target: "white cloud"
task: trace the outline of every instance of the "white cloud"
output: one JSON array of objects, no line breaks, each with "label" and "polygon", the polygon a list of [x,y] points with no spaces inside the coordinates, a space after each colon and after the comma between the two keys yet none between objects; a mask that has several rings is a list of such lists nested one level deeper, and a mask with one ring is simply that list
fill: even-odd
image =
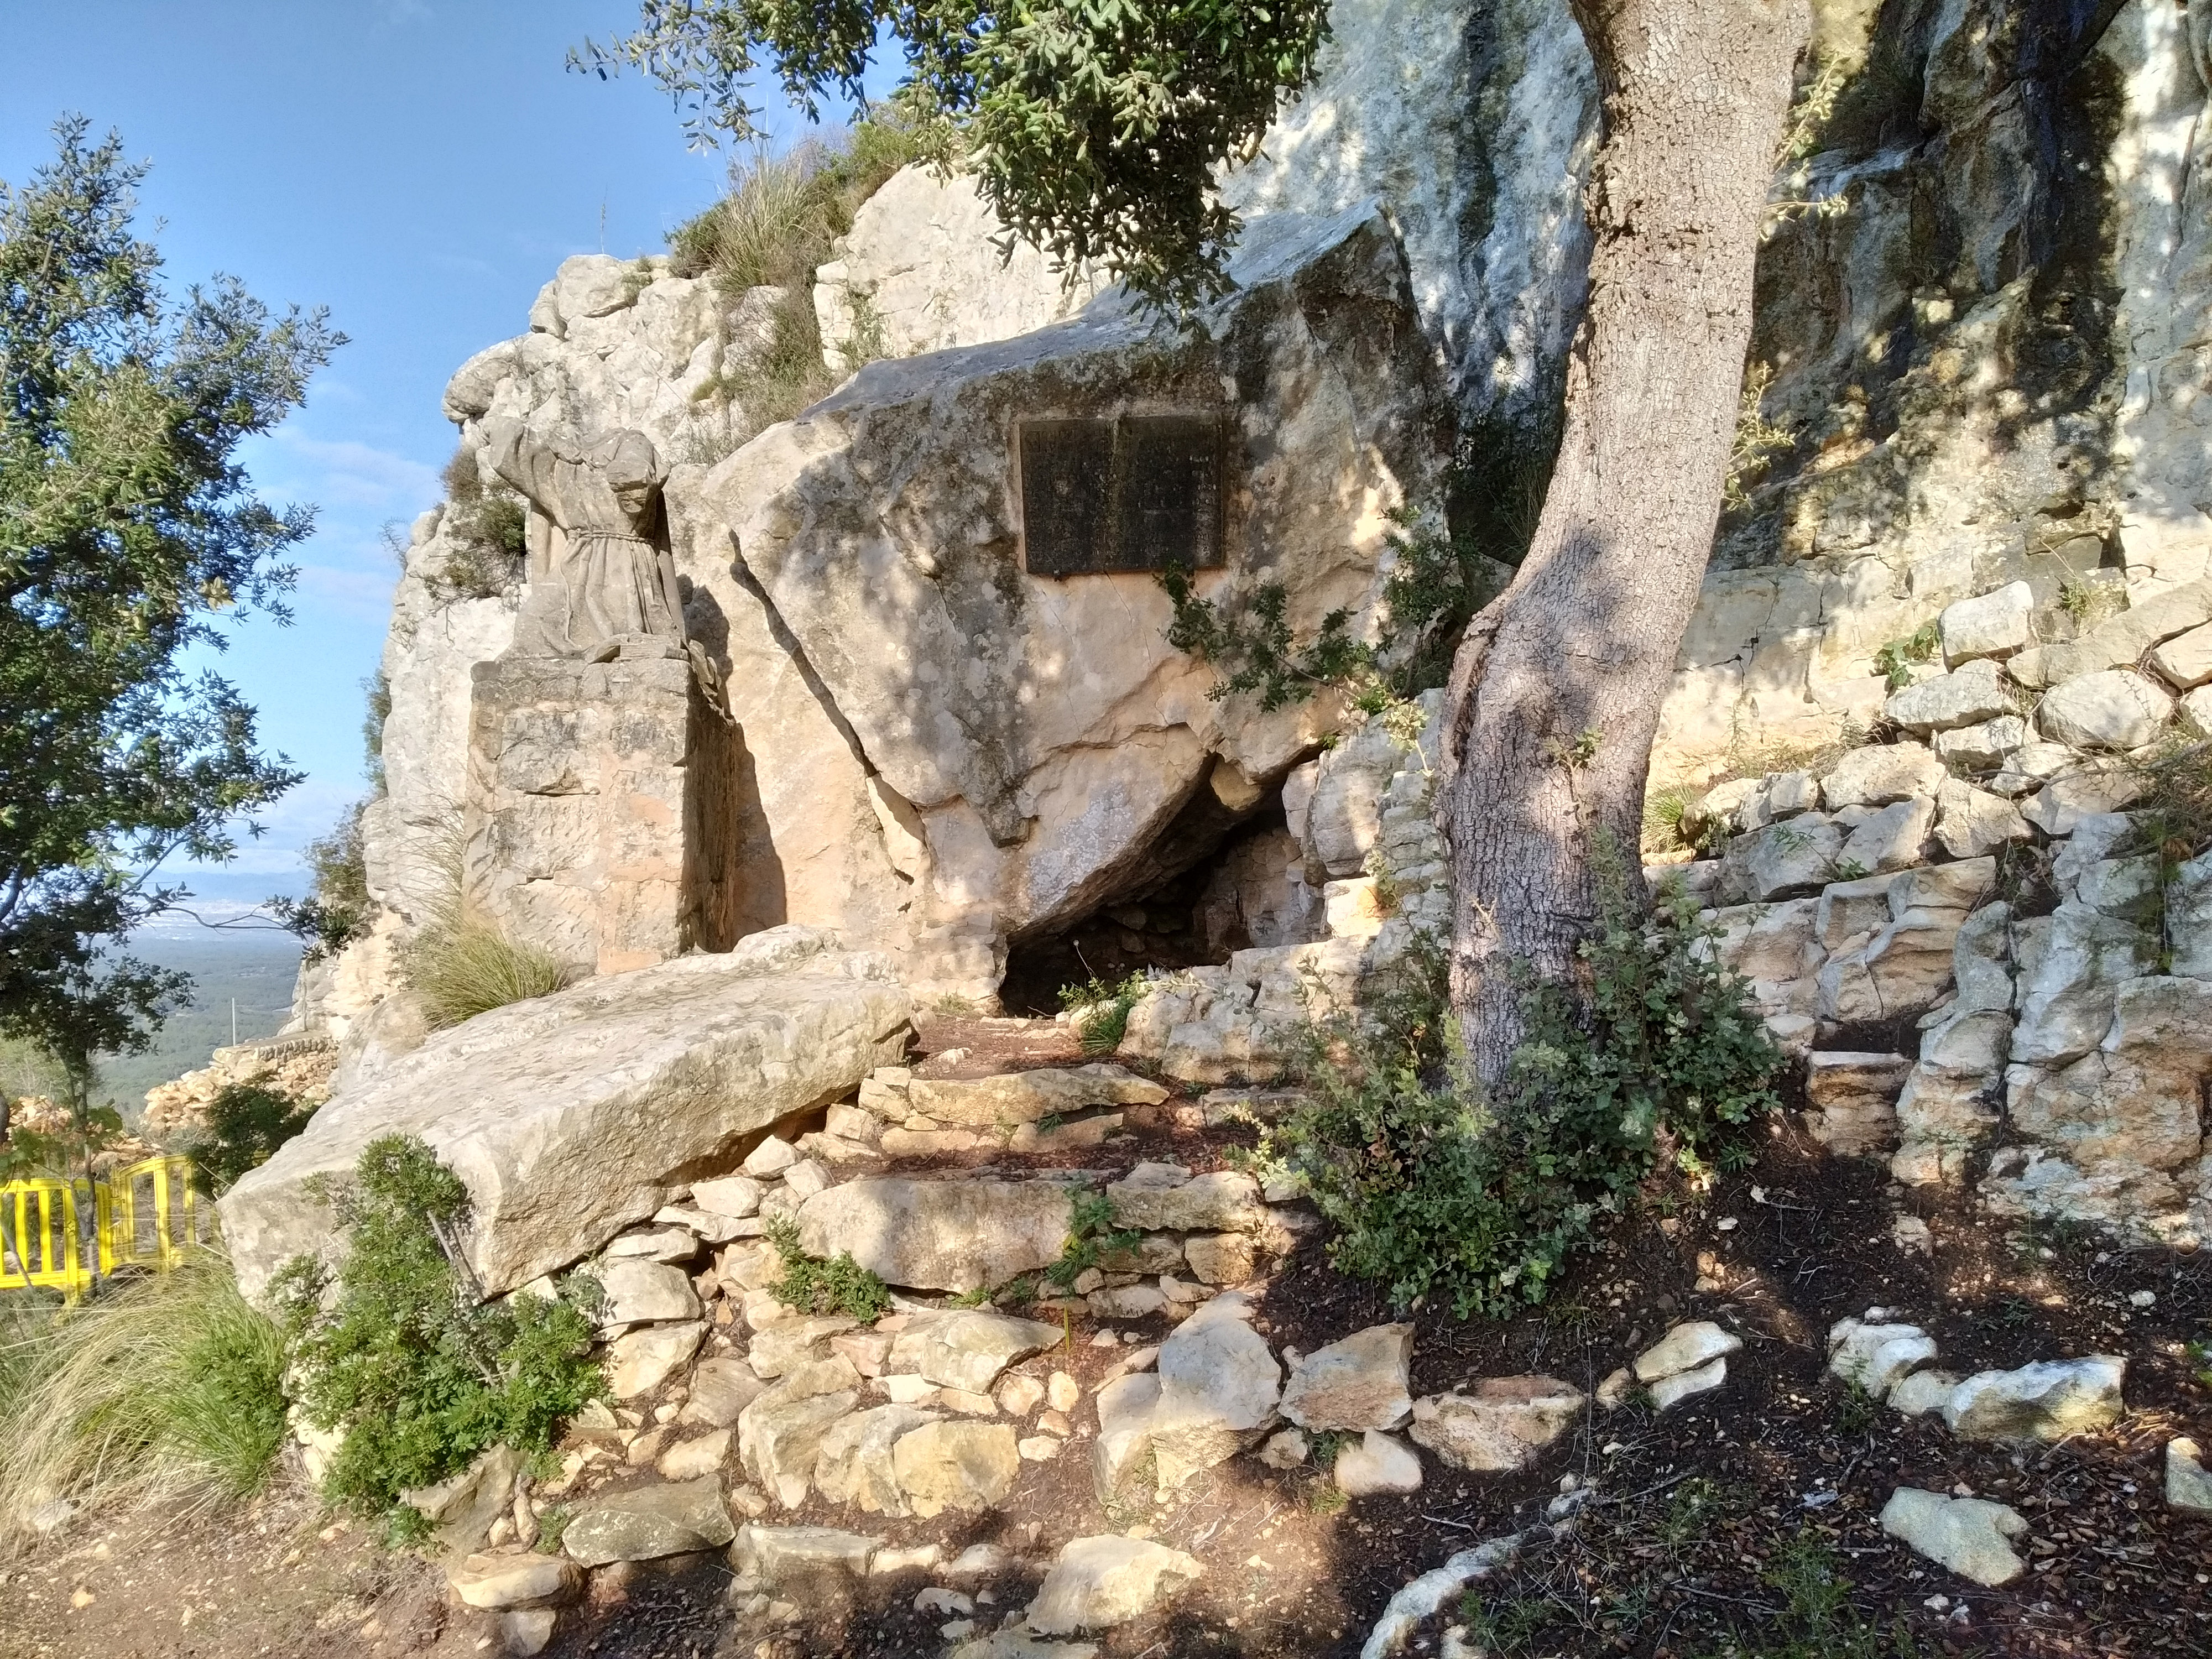
[{"label": "white cloud", "polygon": [[418,510],[441,493],[436,469],[393,452],[354,440],[331,441],[311,438],[289,426],[279,428],[267,440],[293,464],[282,470],[298,475],[306,492],[319,502],[389,511]]},{"label": "white cloud", "polygon": [[380,568],[368,570],[313,563],[302,564],[300,568],[298,591],[303,598],[317,601],[327,608],[371,623],[381,623],[389,617],[397,574],[379,548],[377,562]]}]

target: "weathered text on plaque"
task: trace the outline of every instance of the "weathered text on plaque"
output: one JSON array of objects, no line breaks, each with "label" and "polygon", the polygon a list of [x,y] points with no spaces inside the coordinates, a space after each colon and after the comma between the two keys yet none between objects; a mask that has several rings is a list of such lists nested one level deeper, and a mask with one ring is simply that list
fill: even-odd
[{"label": "weathered text on plaque", "polygon": [[1216,415],[1177,415],[1029,421],[1019,428],[1022,508],[1027,569],[1033,574],[1054,576],[1213,567],[1222,563],[1223,425]]}]

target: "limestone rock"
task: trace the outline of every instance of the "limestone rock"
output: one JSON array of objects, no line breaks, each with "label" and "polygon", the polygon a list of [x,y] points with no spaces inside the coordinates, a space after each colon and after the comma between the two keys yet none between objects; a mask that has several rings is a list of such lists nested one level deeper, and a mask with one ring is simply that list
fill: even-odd
[{"label": "limestone rock", "polygon": [[2027,841],[2030,836],[2029,826],[2016,806],[2005,798],[1949,778],[1939,786],[1935,839],[1953,859],[1976,859],[2012,842]]},{"label": "limestone rock", "polygon": [[1152,1541],[1109,1534],[1077,1539],[1064,1546],[1027,1611],[1028,1628],[1049,1636],[1109,1629],[1146,1614],[1167,1602],[1183,1587],[1203,1575],[1203,1566],[1192,1556]]},{"label": "limestone rock", "polygon": [[[818,1458],[822,1439],[832,1425],[854,1412],[859,1404],[858,1377],[845,1362],[838,1360],[802,1369],[757,1398],[740,1415],[738,1425],[741,1458],[747,1474],[787,1508],[796,1508],[804,1503]],[[841,1367],[848,1386],[822,1389],[822,1383],[840,1382],[834,1367]]]},{"label": "limestone rock", "polygon": [[1939,1370],[1916,1370],[1899,1380],[1887,1394],[1887,1404],[1904,1416],[1917,1417],[1942,1412],[1960,1379],[1955,1373]]},{"label": "limestone rock", "polygon": [[881,1540],[836,1528],[817,1526],[776,1527],[755,1523],[737,1529],[730,1553],[731,1563],[741,1573],[750,1574],[771,1587],[824,1573],[859,1578],[866,1577]]},{"label": "limestone rock", "polygon": [[1951,668],[1974,659],[2008,657],[2029,642],[2029,619],[2035,601],[2028,582],[2017,580],[1987,594],[1953,603],[1942,612],[1939,621],[1945,660]]},{"label": "limestone rock", "polygon": [[2166,641],[2149,656],[2150,665],[2177,690],[2189,690],[2212,682],[2212,624],[2196,628]]},{"label": "limestone rock", "polygon": [[701,1361],[694,1369],[689,1384],[689,1395],[678,1420],[684,1424],[720,1428],[735,1425],[744,1408],[767,1389],[747,1361],[733,1358],[714,1358]]},{"label": "limestone rock", "polygon": [[733,1431],[725,1428],[670,1446],[654,1462],[655,1472],[666,1480],[682,1481],[718,1473],[726,1461]]},{"label": "limestone rock", "polygon": [[772,1134],[765,1137],[748,1152],[741,1166],[744,1176],[757,1182],[770,1182],[781,1176],[799,1161],[799,1154],[794,1146],[778,1136]]},{"label": "limestone rock", "polygon": [[693,1182],[690,1196],[691,1204],[702,1212],[738,1218],[747,1218],[757,1213],[763,1188],[761,1182],[744,1175],[735,1175]]},{"label": "limestone rock", "polygon": [[1633,1365],[1638,1381],[1648,1384],[1696,1369],[1741,1349],[1742,1339],[1709,1320],[1678,1323],[1656,1345],[1637,1356]]},{"label": "limestone rock", "polygon": [[912,1372],[938,1385],[988,1393],[1006,1367],[1062,1340],[1060,1327],[1000,1314],[960,1310],[940,1315],[913,1316],[911,1322],[894,1335],[885,1369],[893,1372]]},{"label": "limestone rock", "polygon": [[2212,850],[2179,866],[2166,890],[2167,930],[2172,944],[2172,974],[2203,980],[2212,979]]},{"label": "limestone rock", "polygon": [[1479,1472],[1521,1469],[1565,1431],[1583,1407],[1586,1396],[1569,1384],[1548,1376],[1528,1375],[1480,1380],[1472,1391],[1425,1397],[1414,1403],[1412,1437],[1456,1467]]},{"label": "limestone rock", "polygon": [[939,1419],[933,1413],[895,1403],[861,1410],[833,1424],[820,1437],[813,1483],[826,1500],[856,1507],[866,1512],[902,1516],[911,1512],[894,1469],[892,1448],[900,1437]]},{"label": "limestone rock", "polygon": [[2042,788],[2021,802],[2022,817],[2048,836],[2057,838],[2073,835],[2085,817],[2114,812],[2133,803],[2142,793],[2142,784],[2132,771],[2117,768],[2102,770],[2081,769],[2055,776]]},{"label": "limestone rock", "polygon": [[570,1599],[580,1586],[581,1576],[574,1562],[565,1557],[532,1553],[513,1554],[470,1554],[448,1569],[448,1581],[464,1606],[495,1612],[555,1603]]},{"label": "limestone rock", "polygon": [[1854,1382],[1875,1398],[1886,1398],[1911,1371],[1937,1357],[1937,1345],[1917,1326],[1899,1322],[1869,1322],[1845,1318],[1832,1327],[1829,1336],[1829,1371],[1847,1382]]},{"label": "limestone rock", "polygon": [[2014,1061],[2046,1066],[2076,1060],[2100,1044],[2111,1028],[2121,983],[2148,973],[2154,962],[2154,946],[2142,929],[2077,902],[2062,902],[2049,917],[2014,930],[2018,961],[2018,1015],[2010,1055]]},{"label": "limestone rock", "polygon": [[1971,773],[1985,773],[2005,766],[2028,744],[2030,735],[2027,722],[2017,715],[2007,714],[1974,725],[1936,732],[1933,739],[1935,750],[1946,767]]},{"label": "limestone rock", "polygon": [[707,1328],[703,1321],[630,1330],[612,1340],[608,1348],[610,1388],[616,1400],[629,1400],[652,1393],[689,1361],[704,1339]]},{"label": "limestone rock", "polygon": [[1238,1170],[1220,1170],[1161,1184],[1140,1178],[1145,1170],[1168,1166],[1140,1166],[1130,1177],[1107,1186],[1105,1194],[1113,1202],[1115,1225],[1146,1231],[1258,1232],[1267,1226],[1267,1215],[1255,1180]]},{"label": "limestone rock", "polygon": [[447,1553],[469,1553],[481,1545],[494,1521],[508,1510],[519,1465],[513,1448],[499,1443],[480,1454],[462,1474],[431,1486],[402,1492],[399,1501],[417,1512],[435,1528],[440,1544]]},{"label": "limestone rock", "polygon": [[1884,1152],[1895,1145],[1897,1135],[1896,1102],[1915,1063],[1899,1054],[1838,1051],[1817,1051],[1808,1054],[1806,1084],[1809,1128],[1816,1139],[1838,1156],[1868,1156]]},{"label": "limestone rock", "polygon": [[1660,1379],[1649,1385],[1649,1393],[1655,1409],[1662,1413],[1686,1398],[1719,1388],[1726,1382],[1727,1360],[1717,1357],[1700,1365]]},{"label": "limestone rock", "polygon": [[2195,580],[2148,598],[2103,622],[2074,641],[2033,647],[2013,659],[2009,669],[2021,684],[2038,690],[2099,672],[2132,666],[2153,647],[2212,621],[2212,580]]},{"label": "limestone rock", "polygon": [[2169,1508],[2199,1513],[2212,1513],[2212,1474],[2207,1473],[2197,1443],[2187,1437],[2178,1437],[2167,1443],[2165,1462],[2165,1496]]},{"label": "limestone rock", "polygon": [[1286,1470],[1304,1465],[1310,1454],[1310,1443],[1306,1433],[1296,1428],[1280,1430],[1268,1437],[1257,1455],[1261,1463],[1268,1468]]},{"label": "limestone rock", "polygon": [[1877,807],[1920,796],[1932,796],[1946,774],[1942,761],[1923,744],[1902,742],[1892,744],[1864,746],[1850,750],[1840,758],[1822,782],[1823,798],[1831,813],[1854,805]]},{"label": "limestone rock", "polygon": [[1753,838],[1745,860],[1753,897],[1761,902],[1815,892],[1832,878],[1844,842],[1844,833],[1820,815],[1809,813],[1765,829]]},{"label": "limestone rock", "polygon": [[1155,1372],[1136,1372],[1112,1379],[1099,1389],[1097,1398],[1100,1431],[1092,1449],[1093,1485],[1101,1505],[1111,1507],[1133,1494],[1138,1480],[1153,1469],[1151,1434],[1161,1397],[1162,1381]]},{"label": "limestone rock", "polygon": [[1334,1462],[1333,1473],[1337,1488],[1354,1498],[1385,1493],[1407,1493],[1419,1489],[1423,1476],[1419,1457],[1394,1437],[1369,1428],[1358,1444],[1341,1448]]},{"label": "limestone rock", "polygon": [[1100,1650],[1094,1644],[1048,1641],[1036,1638],[1026,1626],[1018,1626],[963,1643],[953,1650],[950,1659],[1096,1659]]},{"label": "limestone rock", "polygon": [[2037,710],[2038,725],[2046,738],[2077,749],[2130,750],[2148,744],[2173,717],[2173,696],[2145,678],[2129,670],[2112,669],[2068,680],[2048,692]]},{"label": "limestone rock", "polygon": [[848,1250],[858,1262],[894,1285],[955,1291],[1003,1284],[1024,1273],[1036,1272],[1060,1258],[1073,1213],[1067,1190],[1052,1182],[864,1176],[827,1189],[805,1201],[798,1212],[801,1242],[809,1253],[830,1257]]},{"label": "limestone rock", "polygon": [[2100,1355],[2070,1360],[2036,1362],[2013,1370],[1977,1373],[1957,1385],[1944,1409],[1945,1421],[1953,1432],[1966,1439],[2033,1439],[2052,1441],[2110,1425],[2123,1413],[2122,1387],[2126,1361],[2118,1356]]},{"label": "limestone rock", "polygon": [[1224,1292],[1179,1326],[1161,1346],[1158,1359],[1159,1393],[1150,1416],[1149,1437],[1161,1491],[1177,1490],[1194,1474],[1227,1460],[1261,1437],[1273,1424],[1281,1382],[1281,1369],[1265,1342],[1249,1326],[1237,1293]]},{"label": "limestone rock", "polygon": [[611,1329],[639,1323],[697,1319],[701,1309],[689,1275],[678,1266],[629,1257],[605,1263],[598,1276],[606,1302],[602,1315],[602,1328]]},{"label": "limestone rock", "polygon": [[587,1568],[617,1561],[641,1560],[720,1547],[730,1542],[735,1534],[726,1511],[719,1478],[711,1476],[684,1483],[651,1484],[597,1497],[578,1507],[562,1535],[562,1547],[570,1558]]},{"label": "limestone rock", "polygon": [[1254,1276],[1256,1264],[1253,1237],[1242,1233],[1195,1234],[1185,1241],[1183,1250],[1192,1274],[1203,1284],[1212,1285],[1233,1285],[1245,1283]]},{"label": "limestone rock", "polygon": [[1978,659],[1899,692],[1888,698],[1883,710],[1885,716],[1902,726],[1922,734],[1974,724],[2015,711],[1996,662]]},{"label": "limestone rock", "polygon": [[747,1360],[755,1375],[764,1381],[774,1381],[799,1366],[825,1357],[816,1350],[838,1334],[854,1329],[857,1322],[842,1316],[817,1316],[794,1320],[757,1333],[748,1346]]},{"label": "limestone rock", "polygon": [[1068,1069],[1041,1069],[964,1080],[915,1079],[908,1088],[911,1109],[940,1123],[984,1128],[1031,1123],[1050,1115],[1072,1114],[1092,1107],[1158,1103],[1167,1099],[1169,1091],[1116,1065],[1098,1063]]},{"label": "limestone rock", "polygon": [[2011,1507],[1979,1499],[1951,1498],[1918,1489],[1898,1487],[1880,1516],[1883,1529],[1921,1554],[1972,1582],[1991,1587],[2009,1582],[2025,1571],[2027,1565],[2007,1541],[2027,1532],[2028,1523]]},{"label": "limestone rock", "polygon": [[1308,1354],[1293,1364],[1279,1403],[1282,1415],[1300,1427],[1321,1431],[1376,1431],[1398,1428],[1410,1415],[1409,1374],[1414,1328],[1411,1322],[1369,1328]]},{"label": "limestone rock", "polygon": [[1834,859],[1838,870],[1856,869],[1876,874],[1901,870],[1922,862],[1938,810],[1935,799],[1916,796],[1875,811],[1849,831]]},{"label": "limestone rock", "polygon": [[1021,1462],[1015,1429],[1006,1424],[935,1421],[899,1437],[892,1447],[892,1467],[897,1485],[915,1514],[928,1518],[946,1510],[980,1511],[997,1506],[1011,1492],[1018,1478]]},{"label": "limestone rock", "polygon": [[295,1254],[324,1255],[342,1238],[327,1206],[307,1190],[316,1176],[348,1173],[368,1140],[392,1132],[419,1134],[468,1187],[474,1218],[464,1248],[485,1290],[498,1294],[578,1259],[665,1203],[673,1172],[713,1157],[747,1131],[848,1092],[904,1037],[909,999],[872,959],[836,954],[825,936],[803,929],[776,929],[746,939],[727,953],[689,956],[489,1012],[437,1036],[359,1088],[340,1090],[298,1137],[234,1186],[221,1201],[222,1225],[243,1289],[255,1296],[276,1266]]}]

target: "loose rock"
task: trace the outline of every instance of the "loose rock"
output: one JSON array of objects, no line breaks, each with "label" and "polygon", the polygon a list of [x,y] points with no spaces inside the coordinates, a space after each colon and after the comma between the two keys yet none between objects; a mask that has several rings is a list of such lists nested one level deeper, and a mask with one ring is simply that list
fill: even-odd
[{"label": "loose rock", "polygon": [[725,1506],[720,1478],[709,1477],[687,1482],[643,1486],[597,1498],[576,1510],[562,1535],[562,1547],[569,1557],[587,1568],[617,1561],[642,1560],[719,1547],[730,1542],[734,1533]]},{"label": "loose rock", "polygon": [[1883,1508],[1880,1521],[1885,1531],[1905,1542],[1915,1551],[1970,1580],[1986,1586],[2002,1585],[2021,1575],[2027,1565],[2007,1541],[2027,1532],[2027,1521],[2010,1507],[1976,1498],[1949,1498],[1923,1490],[1899,1487]]},{"label": "loose rock", "polygon": [[2117,1356],[2100,1355],[2071,1360],[2037,1362],[2010,1371],[1982,1372],[1968,1377],[1954,1389],[1943,1411],[1948,1426],[1962,1438],[2058,1440],[2076,1432],[2101,1428],[2118,1419],[2124,1408],[2122,1392],[2125,1360]]},{"label": "loose rock", "polygon": [[1204,1573],[1195,1558],[1152,1541],[1110,1535],[1077,1539],[1064,1547],[1027,1613],[1029,1628],[1048,1636],[1109,1629],[1154,1610]]},{"label": "loose rock", "polygon": [[1356,1431],[1398,1429],[1412,1413],[1409,1374],[1414,1327],[1409,1322],[1370,1328],[1301,1358],[1292,1367],[1281,1397],[1281,1413],[1292,1423],[1313,1430]]},{"label": "loose rock", "polygon": [[1426,1397],[1414,1403],[1412,1438],[1457,1467],[1475,1471],[1504,1471],[1523,1468],[1564,1432],[1583,1407],[1586,1396],[1569,1384],[1547,1376],[1526,1375],[1480,1380],[1472,1391]]},{"label": "loose rock", "polygon": [[1370,1428],[1364,1435],[1359,1444],[1339,1450],[1333,1470],[1336,1486],[1348,1496],[1356,1498],[1382,1493],[1407,1493],[1418,1490],[1423,1481],[1419,1457],[1393,1437]]},{"label": "loose rock", "polygon": [[1020,1458],[1014,1429],[1004,1424],[935,1422],[901,1437],[892,1449],[893,1470],[898,1485],[915,1513],[927,1518],[948,1509],[975,1512],[994,1507],[1010,1493],[1019,1474]]}]

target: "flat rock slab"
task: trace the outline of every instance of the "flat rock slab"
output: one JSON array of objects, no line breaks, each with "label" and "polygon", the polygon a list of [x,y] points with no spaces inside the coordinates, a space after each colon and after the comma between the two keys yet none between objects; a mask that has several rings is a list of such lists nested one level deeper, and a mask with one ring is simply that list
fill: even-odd
[{"label": "flat rock slab", "polygon": [[1522,1468],[1565,1431],[1585,1405],[1585,1395],[1570,1384],[1549,1376],[1529,1375],[1480,1380],[1471,1390],[1426,1397],[1414,1403],[1412,1437],[1456,1467],[1476,1471],[1504,1471]]},{"label": "flat rock slab", "polygon": [[1829,1370],[1845,1382],[1855,1383],[1876,1398],[1885,1398],[1915,1370],[1937,1358],[1937,1343],[1918,1327],[1905,1323],[1868,1323],[1846,1318],[1831,1329]]},{"label": "flat rock slab", "polygon": [[1281,1368],[1265,1341],[1245,1320],[1249,1310],[1237,1293],[1227,1291],[1185,1321],[1162,1343],[1158,1361],[1160,1392],[1151,1421],[1151,1445],[1156,1459],[1158,1484],[1163,1492],[1177,1489],[1194,1474],[1224,1462],[1273,1426],[1282,1378]]},{"label": "flat rock slab", "polygon": [[562,1547],[577,1564],[592,1568],[617,1561],[644,1560],[720,1547],[731,1542],[734,1534],[718,1476],[684,1482],[647,1485],[592,1499],[577,1510],[562,1535]]},{"label": "flat rock slab", "polygon": [[1281,1413],[1292,1423],[1309,1429],[1329,1431],[1391,1430],[1401,1425],[1412,1413],[1409,1374],[1414,1328],[1410,1322],[1369,1328],[1304,1356],[1293,1365],[1281,1398]]},{"label": "flat rock slab", "polygon": [[1358,1443],[1340,1449],[1332,1469],[1338,1489],[1353,1498],[1388,1493],[1406,1494],[1419,1489],[1424,1475],[1419,1456],[1394,1437],[1370,1429]]},{"label": "flat rock slab", "polygon": [[421,1136],[468,1187],[474,1217],[465,1249],[485,1290],[497,1295],[576,1261],[668,1203],[682,1172],[732,1154],[744,1135],[848,1093],[903,1043],[912,1005],[879,957],[838,953],[819,930],[783,927],[750,937],[728,953],[692,955],[489,1012],[432,1038],[356,1091],[343,1092],[317,1111],[307,1129],[221,1200],[222,1224],[242,1291],[257,1297],[274,1270],[294,1255],[328,1256],[343,1237],[330,1206],[307,1190],[314,1177],[349,1175],[368,1142],[392,1133]]},{"label": "flat rock slab", "polygon": [[973,1079],[912,1079],[907,1094],[911,1109],[937,1121],[973,1127],[1007,1127],[1034,1123],[1048,1115],[1072,1114],[1092,1107],[1158,1103],[1168,1098],[1168,1090],[1113,1064],[1093,1064],[1073,1068],[1034,1070]]},{"label": "flat rock slab", "polygon": [[1018,1276],[1042,1269],[1060,1258],[1072,1221],[1069,1188],[1052,1182],[935,1181],[887,1176],[863,1177],[829,1188],[804,1201],[799,1211],[799,1239],[808,1253],[830,1257],[845,1252],[892,1285],[955,1291],[1002,1285]]},{"label": "flat rock slab", "polygon": [[1204,1573],[1202,1565],[1192,1556],[1150,1540],[1109,1535],[1076,1539],[1064,1547],[1027,1612],[1029,1628],[1048,1636],[1109,1629],[1152,1612]]},{"label": "flat rock slab", "polygon": [[574,1563],[561,1556],[531,1552],[491,1555],[471,1554],[448,1570],[448,1582],[459,1600],[469,1607],[493,1611],[551,1605],[569,1598],[581,1584],[580,1573]]},{"label": "flat rock slab", "polygon": [[1096,1659],[1100,1650],[1095,1644],[1042,1640],[1024,1630],[1018,1629],[1002,1632],[964,1643],[952,1650],[951,1659]]},{"label": "flat rock slab", "polygon": [[916,1515],[929,1518],[948,1510],[975,1512],[991,1509],[1006,1498],[1018,1477],[1021,1462],[1015,1429],[1004,1423],[939,1421],[915,1429],[898,1437],[892,1448],[892,1468],[898,1486]]},{"label": "flat rock slab", "polygon": [[1950,1498],[1918,1489],[1899,1487],[1883,1509],[1880,1521],[1885,1531],[1904,1541],[1916,1552],[1974,1583],[1991,1587],[2009,1582],[2026,1571],[2027,1563],[2013,1550],[2008,1540],[2025,1533],[2028,1525],[2023,1517],[2008,1506],[1974,1498]]},{"label": "flat rock slab", "polygon": [[1638,1381],[1648,1384],[1698,1368],[1741,1349],[1741,1339],[1711,1321],[1698,1321],[1680,1324],[1671,1328],[1660,1341],[1635,1358],[1634,1369]]},{"label": "flat rock slab", "polygon": [[959,1311],[943,1315],[917,1316],[893,1337],[884,1370],[892,1374],[912,1373],[938,1385],[987,1394],[1006,1367],[1062,1340],[1063,1333],[1058,1326],[996,1313]]},{"label": "flat rock slab", "polygon": [[865,1578],[880,1539],[825,1527],[778,1527],[749,1524],[738,1529],[731,1549],[731,1561],[738,1571],[753,1574],[770,1585],[826,1571]]},{"label": "flat rock slab", "polygon": [[1117,1226],[1145,1231],[1259,1232],[1266,1229],[1269,1218],[1256,1181],[1239,1171],[1221,1170],[1173,1181],[1145,1178],[1147,1173],[1172,1166],[1140,1164],[1130,1177],[1105,1188]]}]

